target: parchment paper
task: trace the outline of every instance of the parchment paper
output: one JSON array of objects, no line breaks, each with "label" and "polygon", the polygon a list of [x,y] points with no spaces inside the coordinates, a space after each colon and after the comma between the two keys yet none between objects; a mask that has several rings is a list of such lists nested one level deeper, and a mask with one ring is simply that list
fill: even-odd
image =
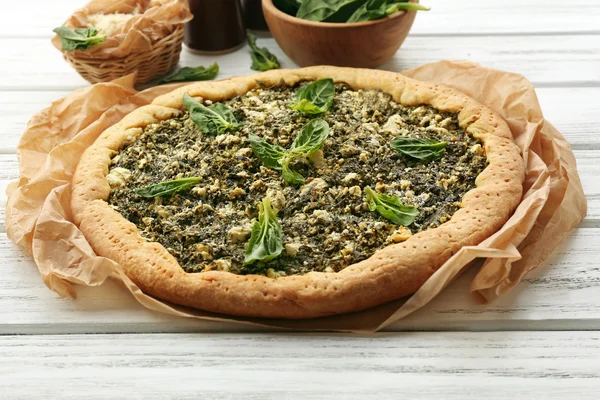
[{"label": "parchment paper", "polygon": [[133,75],[108,83],[102,83],[78,90],[53,103],[33,117],[18,146],[21,178],[7,188],[7,233],[12,240],[27,251],[35,260],[45,284],[61,296],[77,296],[72,284],[99,286],[109,277],[120,280],[142,305],[148,308],[165,313],[211,320],[232,321],[293,329],[374,332],[424,306],[476,259],[486,259],[470,286],[472,294],[482,301],[490,301],[512,289],[527,272],[539,266],[568,232],[582,220],[586,213],[586,202],[576,168],[574,156],[567,141],[543,116],[532,85],[521,75],[486,68],[470,62],[441,61],[403,72],[407,76],[440,83],[457,88],[495,110],[507,121],[526,162],[526,175],[523,200],[513,215],[501,230],[477,246],[464,247],[447,262],[412,296],[361,312],[319,319],[296,321],[257,319],[223,316],[173,305],[146,295],[124,275],[121,267],[112,261],[96,255],[71,218],[70,203],[71,178],[82,152],[108,127],[136,108],[149,103],[152,99],[182,84],[165,85],[138,92],[133,89]]},{"label": "parchment paper", "polygon": [[[103,43],[91,47],[85,50],[76,50],[72,52],[76,58],[97,59],[105,59],[120,58],[133,54],[150,51],[154,43],[172,33],[176,26],[193,19],[186,0],[92,0],[82,8],[75,11],[72,16],[62,25],[72,28],[84,28],[89,26],[87,16],[98,13],[109,14],[118,12],[128,14],[138,9],[139,14],[131,18],[111,35],[107,37]],[[56,34],[52,40],[52,44],[58,49],[62,51],[60,39]]]}]

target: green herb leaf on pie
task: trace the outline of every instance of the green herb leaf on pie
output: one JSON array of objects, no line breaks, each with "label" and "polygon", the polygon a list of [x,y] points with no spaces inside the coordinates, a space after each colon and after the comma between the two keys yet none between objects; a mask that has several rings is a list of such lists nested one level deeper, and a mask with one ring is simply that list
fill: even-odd
[{"label": "green herb leaf on pie", "polygon": [[282,176],[287,183],[294,184],[302,184],[305,180],[303,176],[291,169],[290,164],[294,159],[304,159],[320,149],[329,135],[329,126],[326,121],[317,118],[312,120],[304,126],[292,144],[291,148],[287,151],[278,145],[269,143],[253,134],[249,136],[251,146],[256,157],[260,159],[263,164],[268,167],[282,172]]},{"label": "green herb leaf on pie", "polygon": [[283,250],[283,234],[281,226],[277,216],[277,211],[272,207],[268,197],[264,197],[259,207],[259,214],[258,219],[252,227],[250,239],[245,251],[244,266],[259,261],[268,261],[280,256]]},{"label": "green herb leaf on pie", "polygon": [[142,188],[136,190],[136,193],[142,197],[151,198],[162,196],[167,196],[190,189],[203,179],[200,177],[189,177],[180,179],[162,182]]},{"label": "green herb leaf on pie", "polygon": [[408,226],[413,223],[415,219],[419,214],[417,208],[410,206],[406,206],[402,204],[397,196],[391,196],[384,194],[378,194],[369,187],[366,187],[365,190],[367,203],[370,211],[377,211],[382,216],[397,225]]},{"label": "green herb leaf on pie", "polygon": [[217,63],[214,63],[208,67],[201,66],[195,67],[185,67],[181,69],[175,73],[168,76],[160,80],[157,84],[161,84],[175,82],[201,81],[214,79],[218,75],[219,67]]},{"label": "green herb leaf on pie", "polygon": [[85,50],[95,45],[101,44],[105,39],[105,35],[100,34],[98,30],[94,27],[88,28],[80,28],[70,29],[66,27],[58,27],[53,30],[59,37],[61,41],[62,49],[65,51],[80,50]]},{"label": "green herb leaf on pie", "polygon": [[308,114],[320,114],[325,112],[330,109],[333,104],[333,100],[335,93],[335,87],[333,79],[329,78],[321,79],[304,86],[297,91],[295,101],[289,106],[293,109]]},{"label": "green herb leaf on pie", "polygon": [[251,51],[251,56],[252,62],[251,69],[257,71],[265,71],[280,68],[280,64],[278,60],[268,49],[263,47],[259,48],[256,43],[256,35],[249,33],[247,38]]},{"label": "green herb leaf on pie", "polygon": [[228,107],[221,103],[215,103],[207,107],[196,101],[186,93],[183,96],[183,102],[184,106],[189,112],[190,118],[200,129],[203,133],[210,134],[222,134],[229,130],[230,131],[234,131],[238,129],[240,125],[232,112]]},{"label": "green herb leaf on pie", "polygon": [[293,142],[290,149],[290,154],[294,156],[306,157],[320,149],[329,135],[329,126],[325,120],[316,118],[312,120],[304,126]]},{"label": "green herb leaf on pie", "polygon": [[279,161],[287,154],[283,148],[276,144],[272,144],[251,133],[249,137],[252,150],[256,156],[266,167],[281,171],[282,167]]},{"label": "green herb leaf on pie", "polygon": [[392,140],[391,145],[392,148],[403,155],[417,160],[428,161],[438,160],[442,158],[445,152],[447,142],[441,142],[430,139],[424,139],[401,136],[397,136]]},{"label": "green herb leaf on pie", "polygon": [[285,157],[281,160],[282,170],[282,176],[286,182],[295,185],[300,185],[305,183],[305,179],[299,172],[293,171],[290,167],[290,163],[293,158],[289,157]]}]

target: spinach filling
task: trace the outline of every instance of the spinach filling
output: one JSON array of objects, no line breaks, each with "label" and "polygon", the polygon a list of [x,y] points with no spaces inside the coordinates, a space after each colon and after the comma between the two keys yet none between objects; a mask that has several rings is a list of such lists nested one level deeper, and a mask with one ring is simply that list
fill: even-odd
[{"label": "spinach filling", "polygon": [[[325,111],[313,115],[306,106],[294,107],[300,102],[297,94],[306,84],[295,87],[259,88],[216,105],[211,102],[188,103],[193,119],[187,111],[174,118],[147,126],[135,142],[126,146],[112,160],[108,179],[112,187],[109,204],[136,225],[146,239],[163,244],[187,272],[223,270],[239,274],[259,273],[274,277],[316,271],[337,271],[369,257],[378,249],[404,240],[416,232],[436,227],[448,220],[459,207],[463,194],[475,187],[475,179],[488,164],[480,142],[458,127],[457,115],[440,112],[428,106],[408,107],[397,104],[385,93],[369,90],[352,90],[345,84],[335,84],[332,103],[313,96],[307,99]],[[298,179],[285,179],[284,167]],[[282,237],[270,237],[274,233]]]}]

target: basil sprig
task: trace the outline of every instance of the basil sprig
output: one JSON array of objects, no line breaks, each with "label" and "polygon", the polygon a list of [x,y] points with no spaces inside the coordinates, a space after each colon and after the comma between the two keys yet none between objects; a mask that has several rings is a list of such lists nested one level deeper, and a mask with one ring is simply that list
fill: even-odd
[{"label": "basil sprig", "polygon": [[230,131],[234,131],[238,129],[240,125],[232,112],[228,107],[221,103],[215,103],[207,107],[196,101],[186,93],[183,96],[183,105],[189,112],[190,118],[200,129],[203,133],[210,134],[222,134],[229,130]]},{"label": "basil sprig", "polygon": [[386,10],[386,15],[391,15],[401,10],[410,11],[428,11],[431,9],[418,3],[408,3],[407,0],[401,1],[395,1],[391,0],[393,1],[388,1],[388,7]]},{"label": "basil sprig", "polygon": [[384,18],[401,10],[414,11],[426,11],[430,9],[418,3],[409,3],[408,0],[303,0],[296,12],[293,4],[289,1],[278,1],[274,4],[281,10],[302,19],[320,22],[335,22],[337,23],[369,21]]},{"label": "basil sprig", "polygon": [[397,225],[407,226],[413,223],[415,219],[419,214],[418,210],[412,206],[406,206],[402,204],[397,196],[391,196],[384,194],[378,194],[369,187],[365,187],[367,203],[370,211],[377,211],[382,216]]},{"label": "basil sprig", "polygon": [[263,47],[261,48],[257,46],[256,41],[256,34],[248,33],[247,39],[251,52],[251,56],[252,62],[251,69],[257,71],[267,71],[272,69],[276,69],[280,68],[280,64],[278,60],[268,49]]},{"label": "basil sprig", "polygon": [[283,247],[283,234],[282,229],[277,217],[277,211],[272,207],[268,197],[264,197],[259,207],[259,214],[258,219],[253,225],[249,242],[245,250],[244,266],[259,261],[268,261],[277,257],[282,253]]},{"label": "basil sprig", "polygon": [[368,0],[357,9],[350,17],[347,22],[351,23],[356,22],[361,22],[381,19],[389,15],[391,15],[401,10],[416,11],[428,11],[428,8],[418,3],[409,3],[405,1],[383,0]]},{"label": "basil sprig", "polygon": [[105,35],[99,34],[99,31],[95,27],[87,28],[80,28],[70,29],[66,27],[58,27],[53,30],[59,37],[61,41],[62,49],[65,51],[80,50],[84,50],[96,45],[101,44],[106,39]]},{"label": "basil sprig", "polygon": [[200,177],[188,177],[190,178],[185,178],[162,182],[142,188],[136,190],[136,193],[143,197],[150,198],[167,196],[190,189],[203,179]]},{"label": "basil sprig", "polygon": [[442,158],[445,152],[447,142],[441,142],[430,139],[424,139],[401,136],[397,136],[392,140],[391,145],[392,148],[403,155],[417,160],[428,161],[438,160]]},{"label": "basil sprig", "polygon": [[292,109],[300,111],[307,114],[320,114],[325,112],[330,109],[333,104],[333,100],[335,92],[335,88],[333,79],[329,78],[321,79],[304,86],[297,91],[295,101],[290,106]]},{"label": "basil sprig", "polygon": [[303,127],[301,131],[292,144],[289,150],[285,150],[279,145],[270,143],[253,134],[249,137],[254,154],[258,157],[265,166],[282,172],[282,176],[289,184],[301,184],[305,182],[304,176],[290,169],[290,163],[296,159],[304,159],[319,150],[329,135],[329,126],[326,121],[319,119],[313,119]]},{"label": "basil sprig", "polygon": [[219,67],[217,63],[214,63],[208,67],[201,66],[195,67],[185,67],[174,73],[160,80],[157,84],[162,84],[166,83],[177,82],[198,81],[211,80],[217,76],[219,71]]}]

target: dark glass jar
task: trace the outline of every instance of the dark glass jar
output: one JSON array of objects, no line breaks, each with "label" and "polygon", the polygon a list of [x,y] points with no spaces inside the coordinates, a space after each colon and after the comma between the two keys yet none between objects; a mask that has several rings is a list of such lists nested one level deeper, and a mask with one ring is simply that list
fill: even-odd
[{"label": "dark glass jar", "polygon": [[254,30],[268,31],[268,27],[266,22],[264,16],[262,9],[262,0],[244,0],[244,11],[246,27],[249,29]]},{"label": "dark glass jar", "polygon": [[193,51],[204,53],[223,53],[235,50],[245,43],[246,34],[243,11],[241,0],[188,0],[191,12],[195,18],[185,24],[185,35],[184,42],[187,47]]}]

